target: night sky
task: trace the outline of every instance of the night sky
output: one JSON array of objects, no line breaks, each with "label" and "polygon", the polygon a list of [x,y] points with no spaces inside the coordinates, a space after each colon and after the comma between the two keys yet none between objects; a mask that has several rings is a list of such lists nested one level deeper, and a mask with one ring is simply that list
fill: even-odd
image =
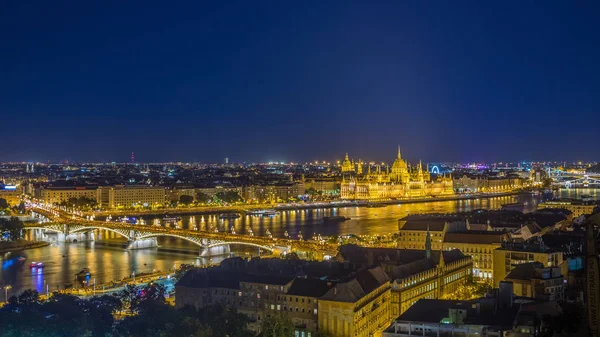
[{"label": "night sky", "polygon": [[161,6],[152,1],[0,1],[0,114],[2,123],[0,161],[128,161],[133,150],[139,162],[168,161],[222,162],[225,156],[232,161],[291,161],[343,159],[345,151],[364,160],[393,161],[398,143],[409,160],[442,161],[563,160],[599,160],[600,85],[600,1],[248,1],[165,1]]}]

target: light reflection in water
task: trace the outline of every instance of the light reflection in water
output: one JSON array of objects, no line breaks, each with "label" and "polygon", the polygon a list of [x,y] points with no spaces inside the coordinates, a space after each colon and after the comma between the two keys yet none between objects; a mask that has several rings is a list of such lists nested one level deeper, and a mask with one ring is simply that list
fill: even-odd
[{"label": "light reflection in water", "polygon": [[[155,270],[167,270],[183,263],[203,264],[210,261],[188,254],[180,254],[152,249],[129,251],[119,247],[104,246],[92,243],[59,244],[55,243],[50,246],[18,253],[6,254],[1,258],[0,285],[13,285],[12,294],[30,288],[45,294],[45,283],[51,291],[75,285],[75,274],[87,267],[98,284],[106,283],[128,277],[135,271],[137,275]],[[503,204],[519,201],[526,202],[529,211],[535,209],[540,198],[528,195],[457,201],[433,202],[414,204],[392,205],[380,208],[346,207],[329,209],[295,210],[285,211],[278,216],[265,218],[261,217],[243,216],[237,219],[219,219],[218,215],[182,216],[181,224],[185,229],[194,224],[202,231],[215,226],[220,231],[227,231],[233,225],[237,233],[248,233],[250,227],[256,235],[264,235],[268,229],[275,237],[283,237],[286,230],[291,238],[296,238],[300,231],[306,239],[316,233],[323,235],[344,234],[379,234],[395,232],[397,228],[397,220],[407,214],[466,211],[476,209],[498,209]],[[159,245],[170,248],[197,251],[198,247],[188,242],[174,238],[159,238]],[[600,190],[590,189],[573,190],[560,190],[559,196],[570,197],[590,195],[600,199]],[[352,219],[341,223],[324,224],[322,218],[330,215],[341,215]],[[103,232],[101,240],[123,243],[123,239],[113,232]],[[42,270],[30,270],[29,265],[32,261],[42,261],[45,266]],[[161,216],[144,218],[151,225],[156,219],[160,223]],[[27,257],[26,261],[17,261],[18,255]],[[235,253],[243,255],[245,252],[234,248]],[[222,258],[214,258],[213,263],[219,262]],[[247,252],[257,254],[254,250]]]}]

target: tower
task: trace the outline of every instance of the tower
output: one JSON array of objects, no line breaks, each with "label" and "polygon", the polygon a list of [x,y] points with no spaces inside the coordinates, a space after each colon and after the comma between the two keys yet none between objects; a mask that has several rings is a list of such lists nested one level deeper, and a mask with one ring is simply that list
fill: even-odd
[{"label": "tower", "polygon": [[426,258],[430,258],[431,256],[431,236],[429,228],[429,224],[427,227],[427,231],[425,244]]},{"label": "tower", "polygon": [[390,180],[394,182],[398,182],[402,184],[407,184],[410,179],[410,175],[406,161],[403,160],[401,156],[400,146],[398,146],[398,150],[397,157],[394,161],[392,165],[391,171]]},{"label": "tower", "polygon": [[131,155],[131,164],[134,164],[135,162],[134,152],[132,152]]},{"label": "tower", "polygon": [[357,165],[357,169],[356,171],[358,175],[362,175],[363,173],[363,163],[361,159],[359,159]]},{"label": "tower", "polygon": [[343,161],[341,170],[343,173],[347,173],[354,172],[354,168],[353,164],[349,159],[348,154],[347,152],[344,160],[345,161]]},{"label": "tower", "polygon": [[590,332],[590,336],[600,336],[599,332],[600,310],[598,301],[600,297],[599,283],[600,277],[599,266],[596,243],[596,237],[593,224],[590,220],[586,227],[586,279],[587,287],[588,319],[588,325]]}]

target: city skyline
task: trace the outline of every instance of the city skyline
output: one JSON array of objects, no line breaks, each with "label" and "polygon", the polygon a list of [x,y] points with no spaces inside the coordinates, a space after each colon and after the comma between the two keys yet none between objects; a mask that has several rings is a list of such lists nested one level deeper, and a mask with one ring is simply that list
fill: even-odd
[{"label": "city skyline", "polygon": [[460,7],[454,4],[380,3],[367,6],[362,2],[296,4],[268,2],[256,3],[188,4],[187,8],[139,6],[133,3],[80,4],[65,6],[43,3],[32,6],[19,2],[5,5],[1,13],[3,47],[0,53],[0,111],[4,117],[0,138],[6,145],[0,151],[2,161],[127,161],[131,150],[144,162],[175,161],[221,162],[225,156],[240,162],[332,160],[351,150],[357,157],[384,158],[398,142],[411,149],[408,158],[453,162],[539,160],[596,161],[595,126],[600,122],[598,90],[600,86],[599,46],[594,15],[599,4],[580,5],[522,3],[518,5],[471,2]]}]

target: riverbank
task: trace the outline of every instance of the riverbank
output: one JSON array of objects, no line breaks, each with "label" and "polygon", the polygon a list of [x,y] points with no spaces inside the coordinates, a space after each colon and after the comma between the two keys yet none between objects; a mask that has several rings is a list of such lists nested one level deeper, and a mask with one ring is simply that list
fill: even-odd
[{"label": "riverbank", "polygon": [[50,243],[46,242],[18,240],[20,241],[8,242],[0,242],[0,254],[16,251],[20,251],[48,246]]},{"label": "riverbank", "polygon": [[111,215],[112,217],[125,216],[153,216],[165,214],[174,215],[204,215],[224,213],[243,213],[255,210],[264,209],[289,210],[300,209],[334,208],[341,207],[367,207],[406,204],[433,202],[453,201],[483,199],[516,195],[524,192],[522,191],[512,191],[510,192],[461,195],[442,197],[434,197],[387,200],[379,201],[357,200],[344,200],[328,202],[281,204],[274,205],[272,204],[261,204],[211,207],[207,206],[176,208],[170,208],[147,210],[116,210],[96,212],[88,212],[84,215],[93,215],[100,217]]}]

